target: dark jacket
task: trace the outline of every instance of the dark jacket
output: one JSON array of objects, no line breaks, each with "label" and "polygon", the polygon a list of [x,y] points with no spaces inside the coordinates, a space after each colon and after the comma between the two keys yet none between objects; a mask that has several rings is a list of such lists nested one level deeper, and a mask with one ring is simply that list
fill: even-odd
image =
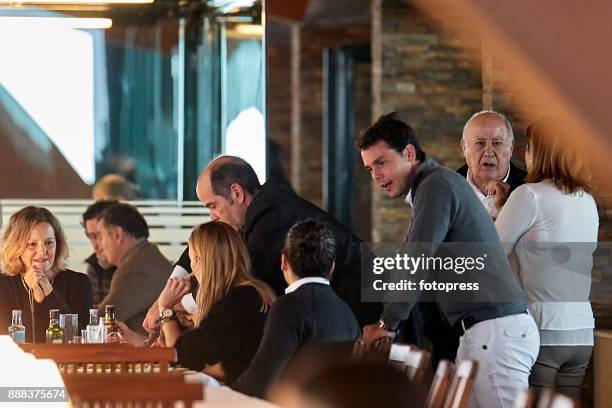
[{"label": "dark jacket", "polygon": [[249,368],[232,384],[232,388],[247,394],[262,397],[266,394],[269,388],[277,379],[286,363],[302,346],[313,343],[327,343],[352,341],[360,337],[361,332],[356,319],[350,309],[334,292],[329,286],[321,283],[306,283],[293,292],[280,297],[272,307],[267,319],[262,340],[255,356]]},{"label": "dark jacket", "polygon": [[[378,321],[382,308],[381,303],[361,303],[361,240],[329,214],[297,195],[286,185],[276,185],[269,181],[259,189],[247,210],[243,234],[253,265],[254,276],[268,283],[279,297],[287,285],[280,267],[281,252],[289,229],[298,222],[309,218],[313,218],[323,222],[333,231],[337,242],[337,249],[335,269],[331,281],[332,286],[341,299],[347,303],[357,318],[360,326]],[[177,264],[191,272],[188,250],[186,247]]]},{"label": "dark jacket", "polygon": [[221,364],[225,374],[225,382],[229,384],[235,380],[248,366],[256,351],[262,337],[266,315],[261,310],[262,302],[255,288],[251,286],[239,286],[231,289],[224,298],[214,303],[210,311],[198,327],[180,336],[175,345],[178,364],[196,371],[201,371],[207,365]]},{"label": "dark jacket", "polygon": [[114,305],[116,318],[124,322],[129,328],[143,334],[142,323],[150,306],[154,303],[164,288],[172,269],[170,262],[163,256],[156,245],[151,243],[146,239],[142,238],[137,240],[134,244],[121,258],[115,272],[107,295],[98,306],[99,314],[103,316],[106,305]]},{"label": "dark jacket", "polygon": [[255,277],[269,283],[278,295],[282,295],[287,285],[280,268],[281,252],[289,229],[298,222],[310,218],[316,219],[324,223],[333,231],[337,244],[335,267],[331,281],[331,285],[340,298],[347,303],[357,318],[360,325],[376,322],[382,310],[381,303],[361,303],[361,240],[332,216],[294,193],[290,189],[267,182],[259,189],[247,210],[244,231],[244,235],[253,264]]},{"label": "dark jacket", "polygon": [[[53,280],[53,291],[46,297],[42,303],[37,303],[32,296],[33,314],[30,306],[29,295],[20,275],[12,276],[0,275],[0,334],[7,334],[9,325],[11,324],[12,310],[22,310],[22,317],[23,323],[26,328],[26,342],[33,342],[32,334],[35,330],[34,342],[42,343],[46,341],[45,332],[49,325],[49,309],[59,309],[60,313],[79,313],[79,329],[84,329],[89,321],[89,310],[93,305],[91,283],[85,274],[67,270],[63,270],[58,273]],[[34,326],[32,320],[32,314],[34,318]]]},{"label": "dark jacket", "polygon": [[[510,186],[509,194],[513,192],[517,187],[523,184],[526,177],[527,173],[510,162],[510,171],[508,177],[507,182]],[[468,166],[465,164],[456,171],[465,178],[467,177]]]},{"label": "dark jacket", "polygon": [[94,253],[84,260],[87,265],[86,273],[90,280],[92,286],[94,307],[97,306],[105,297],[108,293],[110,288],[112,278],[116,270],[116,267],[111,265],[107,268],[103,268],[99,263],[96,254]]}]

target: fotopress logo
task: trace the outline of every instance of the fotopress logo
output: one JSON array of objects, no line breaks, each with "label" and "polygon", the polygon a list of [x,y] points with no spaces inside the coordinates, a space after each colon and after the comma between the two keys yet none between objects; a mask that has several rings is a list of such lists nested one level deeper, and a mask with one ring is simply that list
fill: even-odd
[{"label": "fotopress logo", "polygon": [[[511,277],[512,271],[501,243],[472,243],[443,243],[435,246],[431,243],[408,243],[364,245],[362,249],[362,300],[368,301],[400,301],[404,302],[425,301],[440,301],[442,297],[448,301],[503,301],[505,288],[499,279],[500,273]],[[511,298],[515,293],[506,296]]]},{"label": "fotopress logo", "polygon": [[482,271],[485,267],[485,262],[488,256],[485,252],[482,256],[474,257],[453,257],[425,256],[423,253],[416,257],[405,254],[397,254],[393,257],[374,257],[372,272],[378,275],[382,274],[386,271],[405,271],[413,275],[419,271],[430,271],[435,270],[448,271],[452,271],[458,274],[462,274],[466,272],[475,270]]},{"label": "fotopress logo", "polygon": [[[545,284],[548,290],[539,293],[536,302],[584,302],[586,298],[592,301],[612,301],[612,244],[608,242],[535,242],[504,243],[496,242],[446,242],[440,243],[423,242],[419,243],[396,243],[362,244],[361,285],[363,302],[437,302],[441,303],[488,302],[512,302],[527,292],[526,288]],[[537,275],[521,269],[521,264],[517,262],[511,265],[509,258],[513,253],[515,257],[524,254],[536,254],[540,267]]]}]

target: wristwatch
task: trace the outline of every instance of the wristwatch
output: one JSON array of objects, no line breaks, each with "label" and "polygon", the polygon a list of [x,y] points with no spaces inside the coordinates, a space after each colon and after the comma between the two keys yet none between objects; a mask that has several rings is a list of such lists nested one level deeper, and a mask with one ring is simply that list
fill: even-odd
[{"label": "wristwatch", "polygon": [[172,309],[164,309],[160,314],[160,322],[162,323],[168,320],[175,318],[175,317],[174,313]]},{"label": "wristwatch", "polygon": [[398,331],[397,328],[393,328],[385,323],[383,319],[380,319],[377,324],[381,329],[397,334]]}]

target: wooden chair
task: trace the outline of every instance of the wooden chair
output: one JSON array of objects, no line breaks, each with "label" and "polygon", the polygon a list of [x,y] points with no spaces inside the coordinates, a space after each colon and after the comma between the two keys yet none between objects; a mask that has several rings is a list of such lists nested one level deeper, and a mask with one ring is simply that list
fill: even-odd
[{"label": "wooden chair", "polygon": [[537,408],[579,408],[580,404],[576,401],[564,395],[557,393],[551,389],[547,389],[541,392],[537,405]]},{"label": "wooden chair", "polygon": [[524,390],[520,391],[515,400],[513,404],[513,408],[533,408],[535,404],[536,399],[536,395],[533,390],[529,389]]},{"label": "wooden chair", "polygon": [[427,351],[419,349],[416,346],[408,344],[395,343],[391,345],[389,355],[389,364],[405,372],[409,378],[417,388],[421,388],[427,372],[430,366],[430,355]]},{"label": "wooden chair", "polygon": [[31,349],[31,353],[37,358],[44,358],[51,359],[57,363],[61,373],[99,374],[112,372],[128,374],[167,373],[170,362],[174,360],[175,352],[173,348],[163,348],[159,347],[147,348],[138,348],[125,344],[46,344],[42,345],[34,345]]},{"label": "wooden chair", "polygon": [[204,394],[202,384],[194,383],[185,383],[184,378],[167,374],[160,374],[139,376],[120,374],[100,374],[95,376],[68,375],[64,376],[64,381],[73,406],[77,408],[98,406],[105,407],[138,407],[150,406],[173,407],[179,402],[185,407],[192,407],[195,401],[202,401]]},{"label": "wooden chair", "polygon": [[456,367],[443,408],[463,408],[467,407],[470,400],[478,368],[478,362],[471,360],[462,360]]},{"label": "wooden chair", "polygon": [[451,376],[454,368],[454,364],[447,360],[441,360],[438,364],[429,392],[426,399],[426,408],[442,408],[448,392],[451,380]]},{"label": "wooden chair", "polygon": [[391,348],[393,342],[393,338],[389,337],[383,337],[374,342],[371,347],[367,352],[369,354],[369,358],[376,360],[384,361],[388,361]]},{"label": "wooden chair", "polygon": [[351,357],[354,358],[361,358],[364,354],[366,352],[366,348],[365,343],[360,337],[359,339],[355,340],[353,344]]},{"label": "wooden chair", "polygon": [[405,362],[411,350],[416,349],[416,347],[410,344],[394,343],[390,346],[389,359],[389,364],[403,371],[405,370]]},{"label": "wooden chair", "polygon": [[409,352],[404,361],[405,371],[409,378],[413,383],[417,389],[421,389],[423,387],[427,373],[432,371],[430,370],[431,362],[430,353],[425,350],[418,349],[414,349]]}]

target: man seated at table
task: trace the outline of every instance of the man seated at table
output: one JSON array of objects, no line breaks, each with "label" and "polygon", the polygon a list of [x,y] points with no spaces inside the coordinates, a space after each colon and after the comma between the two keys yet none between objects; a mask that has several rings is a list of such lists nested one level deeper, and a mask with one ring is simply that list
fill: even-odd
[{"label": "man seated at table", "polygon": [[314,220],[307,220],[294,225],[287,235],[281,257],[281,268],[288,286],[285,290],[285,295],[281,297],[271,306],[260,345],[249,367],[231,386],[237,390],[247,394],[263,397],[280,374],[286,362],[305,344],[353,341],[362,335],[357,321],[350,308],[334,292],[330,286],[329,279],[334,268],[334,261],[336,254],[336,241],[333,232],[323,224]]},{"label": "man seated at table", "polygon": [[116,267],[108,263],[102,252],[97,226],[99,215],[107,208],[116,203],[116,201],[101,200],[89,205],[83,214],[81,223],[85,230],[86,235],[95,251],[89,257],[85,259],[86,269],[86,273],[90,280],[92,286],[94,306],[97,306],[104,298],[108,294],[110,286]]},{"label": "man seated at table", "polygon": [[108,263],[117,267],[110,286],[109,292],[98,306],[99,312],[103,315],[106,305],[114,305],[116,319],[125,322],[130,329],[143,333],[142,323],[150,305],[154,302],[162,291],[170,274],[171,268],[170,262],[164,257],[156,246],[148,241],[149,231],[146,221],[136,208],[128,204],[122,203],[116,203],[104,210],[98,220],[98,230],[101,248]]}]

